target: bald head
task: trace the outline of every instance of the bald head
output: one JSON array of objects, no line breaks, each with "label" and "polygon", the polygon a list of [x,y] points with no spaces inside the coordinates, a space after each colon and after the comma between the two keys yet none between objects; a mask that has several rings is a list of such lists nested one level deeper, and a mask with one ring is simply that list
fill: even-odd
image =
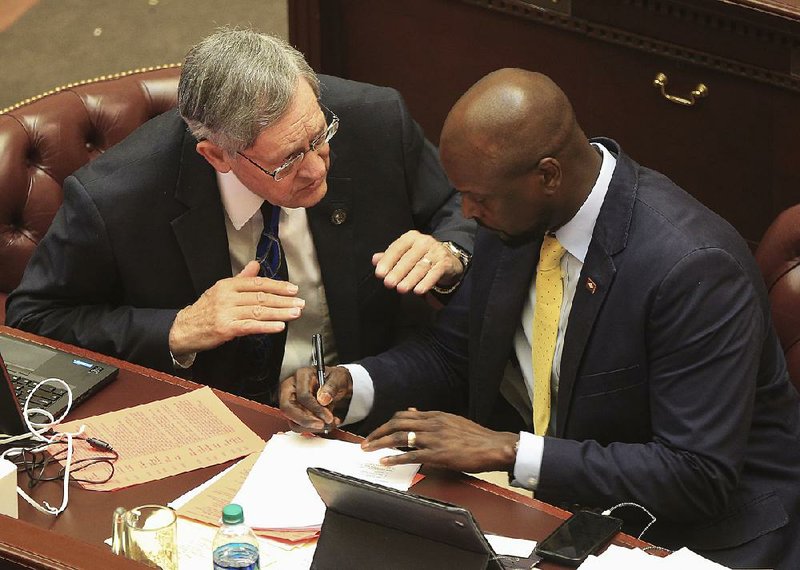
[{"label": "bald head", "polygon": [[454,105],[444,124],[440,141],[440,157],[449,178],[461,194],[464,215],[497,232],[506,239],[523,239],[556,229],[572,218],[591,191],[602,162],[600,156],[592,147],[577,123],[571,104],[560,88],[548,76],[519,69],[502,69],[488,75],[471,87]]},{"label": "bald head", "polygon": [[545,75],[520,69],[501,69],[486,76],[473,85],[457,102],[448,115],[441,134],[442,153],[462,155],[483,161],[483,166],[500,171],[522,171],[527,167],[533,167],[537,159],[564,151],[571,144],[586,144],[586,139],[577,124],[571,104],[560,88]]}]

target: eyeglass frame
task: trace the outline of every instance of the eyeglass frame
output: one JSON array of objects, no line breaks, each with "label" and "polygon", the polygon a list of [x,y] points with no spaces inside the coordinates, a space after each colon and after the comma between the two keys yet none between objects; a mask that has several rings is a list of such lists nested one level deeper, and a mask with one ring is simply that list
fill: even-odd
[{"label": "eyeglass frame", "polygon": [[289,174],[294,166],[300,164],[308,152],[318,152],[318,148],[323,146],[328,143],[338,131],[340,121],[337,115],[319,101],[319,105],[323,112],[326,111],[331,115],[331,119],[324,130],[313,140],[309,144],[309,150],[299,152],[289,158],[275,170],[271,172],[263,167],[240,151],[237,151],[238,154],[260,170],[271,177],[277,182],[282,180],[286,177],[283,173]]}]

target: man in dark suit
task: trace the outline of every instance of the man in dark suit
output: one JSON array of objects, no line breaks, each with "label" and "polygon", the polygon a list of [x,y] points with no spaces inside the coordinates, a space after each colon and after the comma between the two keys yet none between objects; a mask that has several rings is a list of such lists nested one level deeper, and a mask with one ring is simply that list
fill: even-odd
[{"label": "man in dark suit", "polygon": [[[800,568],[800,410],[772,324],[764,284],[746,245],[729,225],[660,174],[636,164],[613,140],[585,138],[564,93],[545,76],[520,70],[500,70],[479,81],[455,105],[444,124],[440,148],[444,168],[461,195],[463,212],[479,221],[474,262],[464,284],[427,335],[352,366],[331,368],[325,386],[318,391],[313,375],[303,369],[281,385],[281,407],[300,427],[319,430],[323,423],[363,420],[362,429],[374,429],[362,445],[366,450],[403,445],[417,449],[386,459],[385,464],[422,463],[465,471],[508,470],[516,484],[535,490],[536,498],[566,506],[577,505],[604,510],[629,501],[645,507],[658,519],[642,538],[672,548],[687,546],[710,558],[735,567]],[[554,263],[557,292],[551,292],[548,263],[554,242],[562,247]],[[551,338],[539,326],[558,297]],[[538,367],[544,347],[551,346],[548,364]],[[614,512],[628,518],[627,507]]]},{"label": "man in dark suit", "polygon": [[458,198],[441,169],[436,149],[428,142],[394,90],[314,74],[301,54],[279,39],[249,31],[224,30],[209,37],[189,51],[180,76],[179,109],[157,117],[65,181],[63,205],[32,259],[19,288],[8,298],[8,324],[164,371],[182,373],[200,382],[272,403],[278,379],[309,363],[312,333],[323,333],[329,363],[349,361],[388,349],[403,325],[402,293],[424,294],[433,288],[445,295],[465,272],[475,226],[460,214]]}]

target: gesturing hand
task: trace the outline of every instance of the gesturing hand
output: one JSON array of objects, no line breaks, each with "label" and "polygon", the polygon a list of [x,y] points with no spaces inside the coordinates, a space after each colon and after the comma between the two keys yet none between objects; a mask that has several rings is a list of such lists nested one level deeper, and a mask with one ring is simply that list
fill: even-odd
[{"label": "gesturing hand", "polygon": [[[420,463],[460,471],[475,472],[512,469],[516,459],[514,445],[518,439],[518,434],[492,431],[463,417],[443,412],[422,412],[411,409],[398,412],[387,422],[372,432],[361,445],[365,451],[391,447],[406,447],[411,442],[416,449],[399,455],[386,457],[380,461],[385,465]],[[410,431],[414,434],[413,442],[408,441]]]},{"label": "gesturing hand", "polygon": [[427,293],[434,286],[447,287],[456,283],[460,278],[465,269],[460,260],[440,242],[430,235],[422,234],[414,229],[405,233],[396,240],[384,251],[373,255],[372,261],[376,268],[375,275],[384,280],[385,287],[396,288],[398,292],[405,294],[413,289],[414,293],[420,295]]},{"label": "gesturing hand", "polygon": [[296,297],[297,286],[288,282],[258,276],[259,263],[251,260],[238,275],[219,281],[203,293],[197,301],[178,312],[169,334],[169,348],[175,356],[212,349],[236,337],[253,334],[270,334],[279,332],[285,328],[285,322],[299,318],[306,301]]}]

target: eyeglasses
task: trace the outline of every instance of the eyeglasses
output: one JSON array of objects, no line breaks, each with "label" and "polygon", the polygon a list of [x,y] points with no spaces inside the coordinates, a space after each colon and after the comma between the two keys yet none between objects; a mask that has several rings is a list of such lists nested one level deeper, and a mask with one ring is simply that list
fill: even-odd
[{"label": "eyeglasses", "polygon": [[275,171],[271,172],[263,167],[241,152],[237,153],[266,174],[272,177],[276,182],[285,178],[295,170],[308,152],[317,152],[332,139],[338,130],[339,124],[339,118],[331,111],[327,107],[320,103],[320,107],[325,115],[327,128],[310,142],[310,147],[308,151],[301,151],[291,156],[280,166]]}]

